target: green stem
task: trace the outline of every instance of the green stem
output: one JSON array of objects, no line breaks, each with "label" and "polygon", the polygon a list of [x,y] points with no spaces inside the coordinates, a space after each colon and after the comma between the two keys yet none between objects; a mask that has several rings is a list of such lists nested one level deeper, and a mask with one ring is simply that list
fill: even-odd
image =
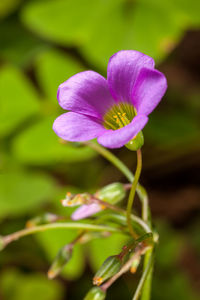
[{"label": "green stem", "polygon": [[97,144],[93,142],[87,141],[82,143],[90,147],[107,159],[109,161],[121,171],[132,184],[134,177],[132,173],[125,164],[112,153],[110,151],[103,147],[98,144]]},{"label": "green stem", "polygon": [[73,222],[75,223],[54,223],[37,226],[30,228],[24,229],[13,233],[6,236],[2,236],[0,237],[2,246],[2,248],[4,248],[10,243],[22,237],[33,234],[38,232],[42,232],[47,230],[60,229],[79,229],[95,231],[101,231],[116,232],[120,232],[122,231],[114,227],[106,226],[95,225],[83,223],[77,223]]},{"label": "green stem", "polygon": [[[90,147],[96,151],[109,161],[121,171],[126,177],[129,181],[131,183],[133,182],[134,178],[134,176],[130,170],[113,154],[109,151],[98,144],[89,141],[82,143]],[[137,186],[136,190],[140,200],[142,204],[142,218],[146,224],[147,223],[151,228],[151,217],[149,213],[148,195],[144,187],[142,186],[138,183]],[[149,300],[150,298],[150,289],[152,278],[152,271],[150,271],[149,275],[148,275],[142,291],[142,296],[142,300]],[[151,258],[151,255],[149,258],[148,251],[145,255],[144,266],[144,272],[145,272],[148,262]],[[146,286],[149,292],[148,298],[145,291]],[[145,295],[144,297],[143,295],[144,293]]]},{"label": "green stem", "polygon": [[[134,175],[132,173],[125,164],[112,153],[108,150],[96,143],[90,141],[86,141],[81,143],[88,146],[100,154],[109,161],[124,174],[124,176],[128,179],[130,183],[132,183],[134,179]],[[148,220],[148,196],[146,191],[145,188],[138,183],[136,189],[137,192],[139,197],[142,204],[142,217],[145,222],[149,221]]]},{"label": "green stem", "polygon": [[137,166],[134,179],[132,185],[129,196],[127,207],[127,224],[130,232],[133,237],[134,238],[135,238],[135,234],[132,227],[131,217],[132,207],[135,195],[136,189],[138,183],[142,168],[142,154],[140,149],[138,150],[137,151]]},{"label": "green stem", "polygon": [[[147,276],[144,284],[143,287],[141,294],[141,300],[150,300],[151,292],[152,277],[153,273],[153,261],[152,263],[149,272]],[[150,249],[146,252],[144,260],[144,273],[145,271],[145,270],[148,265],[148,264],[152,257],[153,253],[152,254],[153,250],[154,249]]]},{"label": "green stem", "polygon": [[151,270],[152,265],[153,261],[153,256],[151,256],[145,269],[140,280],[135,293],[132,300],[138,300],[140,296],[142,290],[144,286],[144,284],[146,280],[148,275]]}]

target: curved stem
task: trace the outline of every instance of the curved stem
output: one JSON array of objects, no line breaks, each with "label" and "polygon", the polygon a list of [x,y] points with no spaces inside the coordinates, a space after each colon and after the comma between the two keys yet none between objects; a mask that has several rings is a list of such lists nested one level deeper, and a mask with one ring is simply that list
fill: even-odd
[{"label": "curved stem", "polygon": [[142,290],[145,282],[150,271],[152,266],[153,260],[153,256],[151,256],[145,269],[140,280],[135,293],[132,299],[133,300],[138,300],[140,296]]},{"label": "curved stem", "polygon": [[47,224],[21,230],[13,233],[6,236],[2,236],[0,237],[2,246],[2,248],[6,247],[8,244],[22,237],[33,234],[38,232],[42,232],[47,230],[60,229],[79,229],[95,231],[101,231],[116,232],[120,232],[122,231],[114,227],[106,226],[95,225],[83,223],[50,223],[52,224]]},{"label": "curved stem", "polygon": [[132,227],[131,219],[131,215],[132,207],[135,195],[136,189],[141,172],[142,166],[142,154],[140,149],[138,150],[137,151],[137,166],[135,174],[135,177],[133,181],[129,196],[127,207],[127,224],[130,232],[133,237],[134,238],[135,238],[135,234]]},{"label": "curved stem", "polygon": [[101,146],[100,145],[90,141],[85,141],[87,142],[81,142],[84,144],[90,147],[100,154],[108,160],[122,172],[131,183],[133,182],[134,177],[132,173],[125,164],[121,162],[122,161],[115,156],[115,155],[105,148]]},{"label": "curved stem", "polygon": [[[134,181],[134,176],[127,166],[112,153],[108,150],[98,144],[95,143],[90,141],[86,141],[81,143],[87,146],[88,146],[100,154],[109,161],[123,173],[132,185],[133,179]],[[148,196],[146,191],[145,188],[138,183],[136,189],[137,192],[139,197],[142,204],[142,217],[145,222],[149,221],[148,220]]]}]

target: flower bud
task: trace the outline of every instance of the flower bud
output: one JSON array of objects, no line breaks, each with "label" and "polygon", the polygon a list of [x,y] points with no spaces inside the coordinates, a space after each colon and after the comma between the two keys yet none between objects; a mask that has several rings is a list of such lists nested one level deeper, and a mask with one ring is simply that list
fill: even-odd
[{"label": "flower bud", "polygon": [[89,291],[84,298],[84,300],[104,300],[106,296],[105,290],[104,292],[100,287],[93,287],[93,288],[89,290]]},{"label": "flower bud", "polygon": [[144,137],[142,131],[140,131],[136,136],[125,145],[129,150],[134,151],[135,151],[139,149],[143,146],[144,142]]},{"label": "flower bud", "polygon": [[115,256],[111,256],[106,259],[100,268],[95,275],[93,279],[93,284],[98,286],[102,284],[105,281],[119,272],[120,268],[121,270],[122,263],[120,259],[116,254]]},{"label": "flower bud", "polygon": [[71,258],[73,246],[70,244],[68,245],[67,245],[62,248],[61,248],[53,262],[48,272],[48,278],[51,279],[55,278],[62,270],[63,268],[70,259]]},{"label": "flower bud", "polygon": [[87,193],[78,194],[74,194],[76,195],[70,193],[69,191],[66,195],[65,199],[61,200],[62,205],[65,207],[71,207],[80,205],[87,204],[90,202],[91,195]]},{"label": "flower bud", "polygon": [[98,191],[97,192],[94,196],[101,200],[109,203],[114,205],[115,204],[122,200],[125,197],[126,193],[125,189],[123,184],[119,183],[113,183],[104,187]]},{"label": "flower bud", "polygon": [[46,224],[54,222],[60,219],[61,217],[51,213],[46,213],[40,216],[38,216],[28,221],[27,220],[26,227],[28,228],[43,224]]},{"label": "flower bud", "polygon": [[136,272],[141,260],[141,256],[137,257],[137,258],[133,260],[130,270],[131,273],[135,273]]}]

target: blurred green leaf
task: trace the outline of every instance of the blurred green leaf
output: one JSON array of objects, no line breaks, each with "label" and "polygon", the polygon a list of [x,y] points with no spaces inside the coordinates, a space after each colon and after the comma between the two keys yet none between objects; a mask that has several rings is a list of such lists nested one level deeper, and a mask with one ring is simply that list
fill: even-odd
[{"label": "blurred green leaf", "polygon": [[108,256],[110,256],[118,254],[121,252],[123,246],[127,243],[127,239],[128,238],[123,235],[117,234],[112,234],[110,237],[92,240],[89,244],[88,247],[88,258],[94,271],[95,272],[96,272]]},{"label": "blurred green leaf", "polygon": [[17,69],[11,66],[6,66],[1,69],[0,74],[0,88],[1,92],[0,97],[0,109],[1,113],[0,126],[0,135],[3,136],[10,133],[19,125],[24,121],[35,114],[39,112],[39,101],[38,96],[34,88],[27,78]]},{"label": "blurred green leaf", "polygon": [[93,150],[87,147],[76,147],[71,144],[64,145],[59,142],[59,139],[54,132],[52,128],[53,121],[55,120],[55,117],[50,116],[38,122],[25,130],[18,136],[14,140],[12,149],[14,154],[21,162],[25,163],[45,165],[46,164],[55,164],[59,162],[76,162],[89,159],[97,154]]},{"label": "blurred green leaf", "polygon": [[53,197],[55,193],[55,185],[53,180],[48,176],[41,173],[30,173],[19,171],[11,171],[7,172],[2,172],[0,175],[0,216],[2,217],[20,215],[24,213],[30,212]]},{"label": "blurred green leaf", "polygon": [[163,146],[173,145],[177,145],[183,142],[186,144],[193,143],[195,137],[199,139],[200,128],[198,123],[198,119],[195,118],[193,114],[188,113],[179,109],[179,111],[175,110],[172,112],[163,111],[165,112],[155,112],[150,118],[149,124],[144,130],[145,135],[149,140],[157,145]]},{"label": "blurred green leaf", "polygon": [[26,66],[32,63],[32,61],[37,54],[47,48],[48,48],[48,45],[37,37],[32,34],[25,28],[20,23],[16,18],[11,18],[1,23],[0,30],[0,38],[1,42],[0,51],[0,56],[2,59],[17,65],[20,66]]},{"label": "blurred green leaf", "polygon": [[41,274],[29,275],[21,273],[16,270],[7,270],[1,277],[1,290],[3,294],[3,298],[7,300],[36,300],[34,299],[41,300],[57,300],[62,299],[63,290],[62,290],[61,286],[58,282],[54,281],[49,281],[45,276]]},{"label": "blurred green leaf", "polygon": [[184,300],[197,300],[199,299],[199,295],[194,291],[190,282],[186,275],[182,273],[179,272],[181,271],[177,271],[168,276],[162,276],[164,277],[159,276],[155,277],[153,283],[153,292],[152,299],[157,300],[161,300],[159,299],[166,300],[175,300],[179,299]]},{"label": "blurred green leaf", "polygon": [[[71,242],[77,235],[77,232],[73,230],[52,230],[54,231],[39,233],[37,237],[46,253],[49,260],[49,267],[60,249],[62,247],[66,244]],[[72,257],[68,263],[64,268],[61,274],[65,277],[69,279],[74,279],[80,276],[83,272],[84,266],[84,261],[82,247],[77,245],[74,249],[73,252]]]},{"label": "blurred green leaf", "polygon": [[166,271],[171,269],[176,266],[177,261],[178,261],[181,250],[184,244],[184,242],[182,236],[177,234],[176,231],[171,228],[168,223],[162,222],[161,221],[157,223],[157,226],[159,234],[159,243],[157,249],[156,258],[156,262],[158,265],[160,270],[162,269]]},{"label": "blurred green leaf", "polygon": [[0,3],[0,19],[4,18],[5,17],[14,11],[19,5],[22,1],[23,0],[1,0]]},{"label": "blurred green leaf", "polygon": [[32,30],[38,34],[55,42],[64,45],[80,45],[89,39],[92,26],[95,22],[99,12],[99,3],[103,1],[99,0],[94,1],[88,0],[75,0],[77,1],[71,0],[66,1],[64,0],[59,0],[55,1],[49,0],[38,1],[32,0],[34,1],[29,1],[22,11],[21,18],[24,23]]},{"label": "blurred green leaf", "polygon": [[181,0],[149,0],[132,1],[122,0],[109,0],[105,1],[99,0],[94,1],[90,0],[75,0],[66,1],[62,0],[56,1],[49,0],[47,1],[33,1],[26,6],[22,12],[22,21],[30,28],[38,34],[63,45],[71,45],[82,46],[81,50],[88,59],[93,61],[101,66],[106,66],[109,58],[113,53],[123,49],[135,49],[146,53],[152,56],[157,60],[163,59],[174,47],[182,35],[186,27],[200,24],[200,18],[197,12],[199,7],[198,1],[194,0],[187,4],[185,0],[183,6]]},{"label": "blurred green leaf", "polygon": [[73,75],[84,70],[83,66],[79,63],[72,57],[65,53],[57,50],[49,50],[39,55],[36,64],[36,73],[39,83],[41,87],[44,91],[47,97],[52,100],[58,105],[56,96],[57,94],[57,90],[59,85]]}]

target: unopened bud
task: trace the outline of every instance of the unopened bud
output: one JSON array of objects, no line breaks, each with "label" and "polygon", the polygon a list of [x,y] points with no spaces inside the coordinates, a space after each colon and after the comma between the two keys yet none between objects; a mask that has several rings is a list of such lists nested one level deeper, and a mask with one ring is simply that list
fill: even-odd
[{"label": "unopened bud", "polygon": [[51,279],[55,278],[62,270],[67,263],[70,259],[72,255],[72,251],[73,247],[70,243],[69,245],[65,246],[62,248],[61,248],[53,262],[48,272],[48,278]]},{"label": "unopened bud", "polygon": [[46,213],[40,216],[38,216],[28,221],[27,220],[26,227],[28,228],[43,224],[46,224],[54,222],[60,219],[61,217],[51,213]]},{"label": "unopened bud", "polygon": [[142,131],[140,131],[136,136],[125,145],[129,150],[136,151],[142,147],[144,143],[144,137]]},{"label": "unopened bud", "polygon": [[100,287],[93,287],[93,288],[89,290],[89,291],[84,298],[84,300],[104,300],[106,296],[105,290],[104,292]]},{"label": "unopened bud", "polygon": [[61,200],[62,205],[65,207],[71,207],[85,204],[89,204],[90,203],[91,195],[87,193],[78,194],[74,194],[76,195],[70,193],[69,191],[66,195],[65,199]]},{"label": "unopened bud", "polygon": [[101,200],[109,203],[114,205],[115,204],[122,200],[125,196],[126,195],[126,191],[123,184],[121,183],[113,183],[104,187],[98,191],[97,192],[94,196]]},{"label": "unopened bud", "polygon": [[135,273],[136,272],[141,260],[141,256],[140,256],[136,258],[135,258],[132,263],[130,270],[131,273]]},{"label": "unopened bud", "polygon": [[105,281],[119,272],[120,268],[121,270],[122,263],[120,259],[116,254],[115,256],[111,256],[106,259],[100,268],[95,275],[93,279],[93,284],[98,286],[102,284]]}]

